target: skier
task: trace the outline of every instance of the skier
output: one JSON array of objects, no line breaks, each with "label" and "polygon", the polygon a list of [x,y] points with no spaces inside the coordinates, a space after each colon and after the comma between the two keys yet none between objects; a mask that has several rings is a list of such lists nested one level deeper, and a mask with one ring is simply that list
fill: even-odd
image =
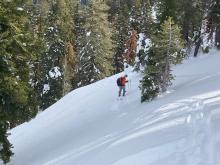
[{"label": "skier", "polygon": [[125,86],[128,81],[126,78],[128,77],[126,73],[123,77],[122,75],[121,77],[117,79],[117,84],[119,88],[119,96],[118,94],[119,98],[121,95],[121,91],[122,93],[122,95],[125,96],[126,91]]}]

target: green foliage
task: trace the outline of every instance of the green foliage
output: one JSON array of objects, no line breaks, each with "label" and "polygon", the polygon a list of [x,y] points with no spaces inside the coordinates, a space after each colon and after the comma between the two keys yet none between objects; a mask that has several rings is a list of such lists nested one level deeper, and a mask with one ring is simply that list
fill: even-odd
[{"label": "green foliage", "polygon": [[209,15],[211,16],[212,20],[216,27],[218,25],[219,27],[220,17],[220,1],[218,0],[212,0],[211,3],[210,11]]},{"label": "green foliage", "polygon": [[158,0],[157,5],[157,22],[158,20],[159,24],[161,24],[170,17],[174,18],[175,21],[177,21],[177,17],[179,13],[176,9],[177,9],[177,1],[175,0]]},{"label": "green foliage", "polygon": [[133,4],[132,5],[130,9],[129,7],[129,30],[133,29],[137,30],[138,33],[144,33],[146,35],[150,33],[150,31],[152,23],[151,9],[151,5],[149,0],[144,1],[140,0],[133,0]]},{"label": "green foliage", "polygon": [[181,31],[180,27],[177,24],[176,25],[170,16],[162,25],[161,27],[162,31],[157,34],[157,38],[153,38],[153,42],[156,41],[158,47],[161,51],[165,51],[164,52],[160,54],[166,54],[168,57],[170,63],[172,64],[176,64],[181,63],[181,62],[185,56],[185,55],[182,51],[185,45],[184,46],[184,42],[182,38]]},{"label": "green foliage", "polygon": [[178,12],[178,17],[176,21],[176,24],[177,22],[179,26],[181,26],[183,36],[186,41],[187,41],[189,45],[187,46],[190,46],[191,42],[194,42],[190,39],[193,38],[194,34],[195,31],[199,31],[200,27],[201,27],[201,23],[203,16],[203,14],[199,8],[197,2],[195,2],[192,0],[181,0],[179,1],[178,1],[176,9]]},{"label": "green foliage", "polygon": [[[182,41],[180,32],[180,28],[175,24],[174,23],[171,18],[168,18],[161,26],[161,31],[156,31],[154,35],[152,35],[152,41],[153,45],[150,49],[150,50],[147,61],[147,66],[144,74],[145,74],[141,84],[142,93],[142,97],[141,101],[150,100],[154,98],[159,92],[163,92],[166,91],[167,87],[171,85],[171,81],[174,77],[171,73],[171,65],[181,63],[184,57],[184,54],[182,50],[184,47],[183,41]],[[146,85],[148,84],[149,86]]]},{"label": "green foliage", "polygon": [[129,28],[129,15],[131,8],[129,4],[131,3],[128,3],[130,2],[117,0],[118,1],[112,1],[110,5],[110,18],[114,28],[114,32],[115,31],[112,38],[114,45],[114,50],[113,48],[114,53],[113,62],[113,66],[115,69],[115,73],[118,73],[124,70],[124,63],[123,56],[122,56],[125,50],[125,43],[128,36]]},{"label": "green foliage", "polygon": [[[34,87],[39,99],[39,106],[41,110],[45,109],[54,103],[61,98],[61,97],[72,89],[71,82],[74,75],[73,69],[75,66],[74,52],[69,52],[67,45],[74,45],[75,41],[74,20],[75,14],[74,16],[75,6],[76,2],[69,0],[54,0],[52,1],[43,1],[41,5],[35,6],[34,7],[37,12],[33,13],[33,26],[38,28],[37,34],[38,34],[44,39],[46,47],[41,55],[38,59],[38,62],[34,65],[35,69]],[[49,88],[45,88],[46,85]],[[37,11],[41,11],[40,13]],[[72,68],[69,70],[67,69]]]},{"label": "green foliage", "polygon": [[138,71],[136,72],[140,71],[140,68],[145,66],[145,59],[147,55],[147,51],[146,53],[143,48],[141,49],[140,49],[137,55],[137,58],[139,59],[136,59],[134,67],[134,71]]},{"label": "green foliage", "polygon": [[73,83],[76,87],[79,87],[87,85],[103,78],[112,74],[112,68],[111,64],[112,58],[112,45],[110,29],[105,25],[108,25],[106,13],[102,9],[106,9],[107,12],[107,8],[105,4],[100,4],[92,0],[89,5],[85,7],[85,6],[79,8],[80,15],[77,19],[75,24],[77,25],[77,33],[79,34],[77,37],[77,53],[79,60],[78,66],[77,67],[77,71],[75,79]]},{"label": "green foliage", "polygon": [[124,61],[125,61],[123,56],[127,50],[126,45],[126,43],[129,39],[132,30],[134,29],[139,33],[143,33],[148,36],[149,36],[152,23],[151,14],[151,10],[150,1],[132,0],[128,0],[124,1],[116,0],[117,1],[113,1],[109,2],[110,8],[109,12],[110,16],[109,17],[114,27],[115,32],[112,39],[113,39],[115,47],[114,50],[114,54],[113,65],[115,68],[115,73],[118,73],[124,70]]},{"label": "green foliage", "polygon": [[31,71],[30,65],[35,61],[39,53],[38,47],[39,39],[34,34],[29,31],[29,27],[27,21],[27,11],[24,6],[25,2],[17,0],[18,1],[8,1],[4,0],[0,2],[0,22],[5,28],[1,31],[0,36],[0,103],[0,142],[0,146],[3,146],[0,150],[0,157],[6,164],[10,159],[11,154],[12,156],[12,152],[10,151],[11,145],[7,139],[7,131],[10,125],[11,128],[23,122],[28,120],[36,115],[37,111],[36,97],[31,86],[29,82]]},{"label": "green foliage", "polygon": [[150,101],[156,97],[160,90],[159,83],[159,66],[156,58],[155,49],[152,47],[151,47],[148,53],[148,58],[143,78],[142,78],[140,86],[142,95],[141,96],[141,102],[148,101]]},{"label": "green foliage", "polygon": [[212,0],[210,9],[211,7],[209,15],[211,19],[212,22],[211,22],[209,26],[212,26],[210,27],[214,30],[212,31],[215,31],[215,44],[218,49],[220,49],[220,1],[218,0]]},{"label": "green foliage", "polygon": [[11,150],[10,149],[12,146],[8,140],[7,138],[8,134],[7,131],[8,127],[6,126],[8,126],[6,122],[5,124],[4,121],[0,121],[0,159],[3,160],[3,163],[6,164],[10,161],[10,158],[13,154]]}]

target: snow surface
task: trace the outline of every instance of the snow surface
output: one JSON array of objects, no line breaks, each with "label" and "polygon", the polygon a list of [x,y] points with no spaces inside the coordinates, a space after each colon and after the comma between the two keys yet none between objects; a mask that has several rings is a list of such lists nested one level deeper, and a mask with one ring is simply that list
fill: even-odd
[{"label": "snow surface", "polygon": [[220,165],[220,68],[220,51],[212,50],[209,55],[201,55],[197,58],[191,58],[183,62],[183,64],[173,67],[173,72],[176,76],[175,80],[172,85],[166,93],[161,95],[153,101],[148,103],[140,104],[140,92],[138,86],[141,75],[127,70],[130,82],[127,88],[128,94],[121,100],[117,100],[117,95],[118,89],[116,85],[116,80],[119,75],[115,75],[92,84],[73,91],[43,112],[39,114],[36,118],[13,129],[9,138],[11,142],[14,146],[13,151],[15,153],[9,165]]}]

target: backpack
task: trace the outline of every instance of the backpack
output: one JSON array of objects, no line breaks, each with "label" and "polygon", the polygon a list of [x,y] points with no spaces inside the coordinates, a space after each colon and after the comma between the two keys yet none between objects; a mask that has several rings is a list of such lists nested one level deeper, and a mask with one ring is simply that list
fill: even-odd
[{"label": "backpack", "polygon": [[117,85],[120,86],[121,86],[121,77],[117,79]]}]

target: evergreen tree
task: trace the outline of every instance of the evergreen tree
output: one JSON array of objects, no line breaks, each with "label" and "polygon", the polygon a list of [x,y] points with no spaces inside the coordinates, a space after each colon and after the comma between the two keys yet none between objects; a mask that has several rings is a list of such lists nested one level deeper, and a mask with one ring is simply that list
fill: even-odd
[{"label": "evergreen tree", "polygon": [[190,52],[193,45],[195,45],[194,55],[196,56],[198,52],[199,48],[203,41],[203,32],[201,32],[202,26],[202,22],[204,18],[204,15],[207,9],[209,2],[210,1],[203,0],[205,1],[197,0],[199,1],[187,0],[173,1],[175,0],[169,1],[162,1],[158,0],[156,4],[158,25],[160,25],[166,18],[171,17],[173,18],[176,23],[180,26],[182,30],[181,32],[187,44],[187,49],[188,53]]},{"label": "evergreen tree", "polygon": [[47,49],[41,56],[38,60],[39,62],[37,65],[39,70],[37,74],[37,88],[39,92],[39,97],[41,101],[40,105],[41,109],[45,109],[54,103],[73,88],[72,81],[75,75],[74,72],[77,60],[76,57],[74,45],[75,43],[74,36],[75,38],[74,29],[74,13],[75,1],[65,0],[55,0],[53,1],[45,2],[40,5],[41,11],[41,22],[39,22],[38,26],[42,25],[41,26],[43,37],[47,45]]},{"label": "evergreen tree", "polygon": [[110,7],[107,5],[105,1],[100,2],[94,1],[93,0],[94,10],[95,10],[94,17],[97,17],[98,26],[97,26],[98,28],[101,32],[101,47],[103,51],[104,52],[99,55],[102,56],[103,62],[104,72],[103,72],[105,77],[113,74],[114,69],[112,66],[113,56],[113,52],[114,44],[112,39],[114,31],[112,25],[109,23],[108,18],[108,11]]},{"label": "evergreen tree", "polygon": [[64,55],[64,43],[60,38],[60,29],[57,22],[59,21],[59,15],[58,13],[59,5],[58,1],[51,1],[48,6],[50,8],[46,10],[43,22],[45,22],[45,24],[42,28],[42,32],[44,33],[44,39],[46,43],[47,47],[47,48],[46,52],[42,53],[42,54],[39,60],[40,69],[39,74],[39,82],[38,87],[40,92],[40,96],[41,102],[40,107],[41,109],[45,109],[52,104],[62,97],[62,59]]},{"label": "evergreen tree", "polygon": [[5,164],[10,160],[12,153],[10,149],[11,145],[7,139],[7,131],[9,127],[11,128],[35,116],[38,110],[37,108],[36,97],[30,83],[31,65],[36,59],[39,53],[38,45],[39,41],[37,37],[30,30],[27,21],[27,12],[25,6],[25,1],[6,1],[4,0],[0,2],[0,20],[1,24],[0,41],[0,85],[0,160],[1,158]]},{"label": "evergreen tree", "polygon": [[142,3],[138,0],[132,0],[134,1],[130,1],[130,5],[127,6],[131,6],[129,8],[129,15],[128,22],[129,26],[128,24],[129,31],[133,30],[133,29],[137,30],[141,29],[139,27],[141,20],[141,14],[144,14],[142,13],[141,13],[141,9],[140,5],[142,5],[139,3]]},{"label": "evergreen tree", "polygon": [[69,91],[73,89],[72,82],[75,76],[75,70],[77,62],[77,56],[75,48],[75,43],[74,24],[75,14],[74,16],[75,9],[77,2],[76,0],[59,0],[58,3],[58,13],[59,19],[58,26],[60,30],[60,37],[63,42],[64,42],[64,46],[65,50],[64,51],[64,55],[62,63],[63,66],[61,67],[63,72],[63,92],[62,96],[63,95],[67,94]]},{"label": "evergreen tree", "polygon": [[177,10],[177,4],[178,2],[174,0],[158,0],[156,4],[157,8],[157,21],[159,22],[159,26],[166,20],[170,17],[172,17],[176,23],[178,14],[176,8]]},{"label": "evergreen tree", "polygon": [[[31,70],[30,71],[30,78],[29,83],[30,83],[37,101],[36,102],[37,107],[38,107],[40,107],[41,103],[41,95],[42,93],[40,88],[41,76],[41,57],[44,52],[47,51],[46,43],[44,42],[43,35],[43,14],[43,9],[38,5],[39,1],[36,1],[32,4],[28,3],[28,5],[26,5],[28,16],[28,24],[30,32],[33,33],[34,36],[39,38],[40,39],[38,43],[35,44],[38,45],[32,48],[35,49],[36,52],[39,52],[39,54],[33,62],[32,60],[29,64]],[[40,109],[38,108],[37,112]]]},{"label": "evergreen tree", "polygon": [[138,71],[143,71],[143,68],[145,68],[147,64],[147,60],[149,52],[150,49],[152,45],[151,46],[151,42],[149,38],[148,38],[143,34],[139,34],[139,36],[143,35],[144,36],[140,37],[138,45],[139,45],[139,49],[137,53],[136,59],[135,60],[134,71],[140,72]]},{"label": "evergreen tree", "polygon": [[133,4],[129,13],[129,29],[131,30],[135,29],[139,34],[140,32],[146,34],[146,35],[150,33],[150,27],[152,23],[151,12],[151,6],[152,8],[150,1],[148,0],[142,1],[144,0],[133,0]]},{"label": "evergreen tree", "polygon": [[197,28],[198,30],[194,32],[195,36],[193,38],[195,44],[194,57],[196,57],[198,53],[200,47],[202,47],[202,51],[206,53],[209,51],[210,44],[210,40],[212,40],[212,33],[209,26],[210,18],[208,15],[208,14],[210,10],[210,0],[205,0],[201,1],[196,1],[194,4],[194,5],[196,8],[196,14],[198,26],[200,28]]},{"label": "evergreen tree", "polygon": [[141,83],[142,95],[141,101],[150,100],[154,98],[158,93],[159,92],[163,92],[167,90],[167,87],[171,85],[171,80],[173,79],[173,75],[171,73],[171,64],[177,64],[181,62],[184,57],[182,50],[184,46],[181,37],[180,28],[175,24],[174,23],[171,18],[168,18],[161,26],[161,31],[155,33],[152,37],[152,41],[153,45],[149,52],[150,52],[149,56],[147,60],[147,66],[145,70],[145,74],[143,79]]},{"label": "evergreen tree", "polygon": [[188,49],[190,52],[190,47],[192,46],[193,40],[191,40],[194,36],[195,38],[194,34],[200,30],[202,15],[200,10],[198,10],[197,3],[196,1],[190,0],[179,0],[176,6],[177,6],[177,23],[178,23],[180,27],[181,25],[183,37],[187,43]]},{"label": "evergreen tree", "polygon": [[112,1],[111,5],[110,16],[110,21],[112,21],[116,32],[113,39],[116,45],[115,50],[114,61],[113,65],[115,66],[116,73],[123,71],[124,67],[124,62],[133,63],[137,52],[136,51],[138,35],[140,33],[144,33],[144,35],[149,35],[151,27],[151,2],[147,0],[146,1],[136,0],[129,0],[125,1]]},{"label": "evergreen tree", "polygon": [[[140,3],[139,10],[138,14],[135,15],[136,19],[139,20],[136,24],[137,30],[139,34],[138,35],[138,40],[136,53],[135,66],[135,71],[139,71],[140,69],[145,67],[146,63],[145,58],[146,60],[148,52],[150,45],[150,41],[149,39],[151,35],[151,29],[155,29],[155,23],[153,22],[152,13],[152,7],[150,1],[141,1]],[[138,9],[135,9],[135,11],[138,11]]]},{"label": "evergreen tree", "polygon": [[181,31],[179,27],[174,23],[170,17],[161,25],[162,32],[158,34],[157,39],[160,39],[157,41],[158,51],[158,56],[162,57],[161,60],[161,71],[162,81],[161,86],[162,92],[166,91],[167,88],[170,84],[171,86],[171,81],[173,78],[172,73],[171,75],[170,65],[173,64],[177,64],[181,62],[183,60],[184,56],[183,52],[182,51],[184,47],[183,42],[181,36]]},{"label": "evergreen tree", "polygon": [[149,37],[151,32],[152,24],[153,26],[152,10],[152,5],[150,1],[150,0],[146,1],[141,1],[140,12],[140,23],[139,27],[140,25],[140,30],[139,32],[143,33],[147,36],[145,37]]},{"label": "evergreen tree", "polygon": [[141,102],[148,101],[150,101],[156,97],[160,91],[160,85],[159,87],[160,81],[159,65],[157,61],[159,60],[157,59],[154,50],[156,49],[153,47],[152,46],[148,52],[148,58],[147,60],[145,69],[143,78],[142,78],[140,86],[142,95],[141,98]]},{"label": "evergreen tree", "polygon": [[76,76],[74,83],[76,88],[87,85],[103,78],[112,74],[112,68],[111,64],[112,58],[112,48],[111,33],[109,28],[108,28],[107,16],[104,11],[107,11],[107,6],[103,3],[98,3],[94,1],[90,1],[89,5],[85,6],[81,6],[80,12],[80,16],[78,19],[77,34],[80,34],[77,38],[77,51],[79,62],[77,67]]},{"label": "evergreen tree", "polygon": [[215,46],[217,46],[217,48],[220,48],[220,1],[218,0],[212,0],[211,2],[209,15],[210,17],[210,21],[208,25],[213,30],[211,31],[215,34],[214,38],[215,36]]},{"label": "evergreen tree", "polygon": [[1,121],[0,124],[0,149],[1,149],[0,152],[0,159],[3,160],[4,165],[5,164],[9,162],[10,160],[10,158],[13,154],[11,150],[10,150],[12,146],[8,140],[7,137],[9,134],[7,132],[8,127],[7,125],[9,124],[4,121]]},{"label": "evergreen tree", "polygon": [[125,43],[127,38],[129,34],[129,11],[130,9],[127,3],[127,1],[123,1],[117,0],[112,2],[110,10],[110,15],[111,21],[114,27],[115,32],[112,38],[113,40],[114,46],[115,44],[114,50],[113,65],[115,69],[115,73],[118,73],[124,70],[124,61],[123,54],[125,51]]}]

